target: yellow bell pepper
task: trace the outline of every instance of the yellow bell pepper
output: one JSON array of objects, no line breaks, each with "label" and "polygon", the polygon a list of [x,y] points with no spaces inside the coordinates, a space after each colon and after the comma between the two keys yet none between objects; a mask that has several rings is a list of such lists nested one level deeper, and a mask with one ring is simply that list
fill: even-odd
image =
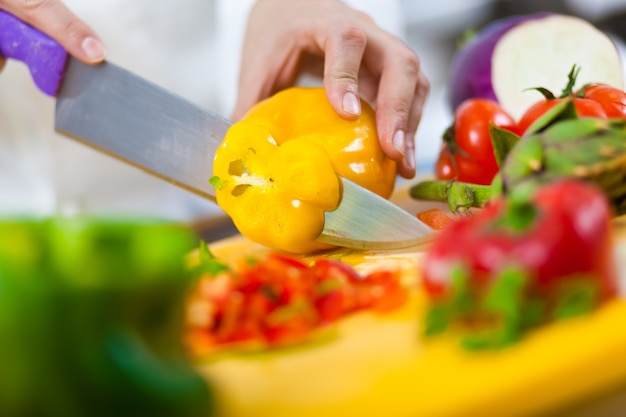
[{"label": "yellow bell pepper", "polygon": [[294,88],[283,91],[259,103],[248,112],[245,117],[230,128],[215,156],[212,183],[216,188],[217,204],[230,216],[240,232],[251,240],[273,248],[298,253],[311,252],[330,247],[315,241],[324,228],[324,212],[336,209],[341,200],[341,185],[338,175],[345,177],[386,198],[393,192],[396,174],[396,163],[385,156],[380,146],[375,125],[375,112],[366,102],[362,102],[362,114],[357,120],[345,120],[336,113],[329,103],[323,88]]}]

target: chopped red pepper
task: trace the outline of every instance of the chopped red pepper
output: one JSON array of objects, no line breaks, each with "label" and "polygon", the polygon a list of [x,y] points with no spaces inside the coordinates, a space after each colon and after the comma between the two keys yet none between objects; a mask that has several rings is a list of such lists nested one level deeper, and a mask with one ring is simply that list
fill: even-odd
[{"label": "chopped red pepper", "polygon": [[522,331],[531,324],[587,311],[617,293],[617,282],[613,259],[610,209],[605,196],[599,189],[577,180],[567,179],[541,186],[529,199],[517,200],[513,198],[497,200],[475,215],[456,221],[440,233],[429,249],[424,262],[423,286],[433,299],[433,305],[426,323],[427,332],[438,333],[452,321],[459,320],[466,322],[488,324],[493,339],[477,343],[485,345],[502,345],[517,339]]},{"label": "chopped red pepper", "polygon": [[240,265],[237,271],[220,269],[218,275],[205,274],[201,276],[188,302],[188,322],[187,343],[191,351],[197,355],[207,354],[219,346],[253,342],[265,346],[275,346],[306,341],[315,330],[326,324],[333,323],[351,313],[366,309],[383,312],[399,307],[407,300],[407,290],[400,281],[401,270],[381,270],[362,275],[349,265],[340,261],[326,258],[317,259],[310,265],[298,258],[280,253],[273,253],[262,259],[247,260]]}]

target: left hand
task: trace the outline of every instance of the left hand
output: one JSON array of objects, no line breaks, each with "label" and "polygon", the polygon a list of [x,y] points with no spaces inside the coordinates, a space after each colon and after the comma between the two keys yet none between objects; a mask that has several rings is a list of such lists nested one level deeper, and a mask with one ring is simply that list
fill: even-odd
[{"label": "left hand", "polygon": [[256,103],[285,88],[292,86],[310,59],[324,59],[323,70],[324,86],[331,105],[343,117],[354,120],[361,112],[359,96],[369,101],[377,111],[377,128],[381,146],[386,155],[399,162],[399,174],[406,178],[412,178],[415,174],[414,138],[430,84],[420,70],[420,61],[416,54],[400,39],[382,29],[367,15],[337,0],[257,0],[250,14],[244,43],[239,84],[239,94],[232,118],[237,121]]}]

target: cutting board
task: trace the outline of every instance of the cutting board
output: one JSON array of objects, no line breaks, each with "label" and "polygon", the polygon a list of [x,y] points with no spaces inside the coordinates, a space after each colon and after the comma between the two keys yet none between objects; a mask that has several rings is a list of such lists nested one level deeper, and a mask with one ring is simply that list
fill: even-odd
[{"label": "cutting board", "polygon": [[[427,246],[392,251],[366,251],[338,250],[333,254],[362,272],[377,268],[402,268],[407,285],[414,289],[410,301],[399,310],[383,315],[366,312],[350,316],[331,329],[325,337],[315,343],[274,351],[250,353],[229,353],[217,355],[196,366],[211,381],[218,399],[218,415],[225,417],[314,417],[324,416],[393,417],[554,416],[611,416],[626,403],[619,400],[626,389],[626,300],[614,300],[591,314],[542,327],[528,334],[522,341],[511,347],[490,352],[469,352],[461,349],[455,336],[446,335],[426,341],[420,338],[420,323],[428,301],[417,285],[421,262]],[[210,244],[212,251],[227,262],[235,262],[246,256],[261,256],[270,251],[239,235]],[[615,219],[616,242],[615,251],[621,280],[626,282],[626,218]],[[426,209],[408,204],[408,210]]]}]

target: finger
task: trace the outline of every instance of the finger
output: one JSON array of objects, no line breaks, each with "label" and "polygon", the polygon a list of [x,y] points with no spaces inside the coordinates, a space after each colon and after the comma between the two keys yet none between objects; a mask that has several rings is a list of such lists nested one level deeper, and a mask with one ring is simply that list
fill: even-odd
[{"label": "finger", "polygon": [[398,173],[405,178],[414,178],[417,169],[415,159],[416,159],[414,142],[417,129],[422,117],[424,105],[430,89],[430,84],[424,75],[420,73],[412,106],[410,111],[405,145],[406,149],[404,157],[399,166]]},{"label": "finger", "polygon": [[0,71],[1,73],[4,68],[6,63],[6,59],[1,56],[0,57]]},{"label": "finger", "polygon": [[413,136],[422,113],[424,86],[419,87],[420,97],[417,94],[420,77],[420,63],[416,54],[402,44],[395,48],[388,49],[385,54],[384,66],[380,81],[376,104],[377,110],[377,126],[382,149],[387,155],[400,163],[399,172],[403,177],[410,177],[414,175],[415,169],[414,155],[411,155]]},{"label": "finger", "polygon": [[71,55],[86,63],[97,63],[103,61],[106,55],[106,49],[101,41],[92,29],[79,19],[61,2],[57,0],[6,0],[0,2],[0,8],[4,9],[58,41]]},{"label": "finger", "polygon": [[349,23],[341,25],[340,29],[332,32],[329,37],[321,41],[319,45],[325,54],[324,85],[329,101],[337,113],[344,118],[354,119],[361,114],[361,105],[358,86],[358,76],[367,43],[367,34],[359,27]]}]

